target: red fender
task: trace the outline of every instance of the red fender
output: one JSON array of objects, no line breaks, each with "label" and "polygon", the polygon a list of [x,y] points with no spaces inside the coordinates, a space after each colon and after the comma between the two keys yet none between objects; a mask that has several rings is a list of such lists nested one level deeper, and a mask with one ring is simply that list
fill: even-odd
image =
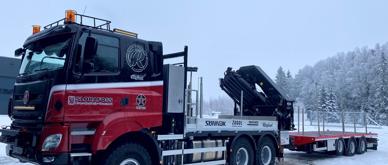
[{"label": "red fender", "polygon": [[92,146],[92,152],[95,153],[100,150],[104,150],[113,142],[121,136],[127,133],[132,132],[140,131],[144,128],[149,128],[158,127],[162,125],[162,112],[117,112],[111,114],[104,119],[101,124],[97,127],[94,138]]}]

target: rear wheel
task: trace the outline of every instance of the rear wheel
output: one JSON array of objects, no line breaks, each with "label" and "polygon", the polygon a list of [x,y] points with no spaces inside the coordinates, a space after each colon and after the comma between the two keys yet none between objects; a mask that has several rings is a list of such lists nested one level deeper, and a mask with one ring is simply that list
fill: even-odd
[{"label": "rear wheel", "polygon": [[356,153],[358,154],[362,154],[366,152],[367,150],[367,146],[366,139],[363,137],[362,137],[358,139],[358,145],[357,143]]},{"label": "rear wheel", "polygon": [[345,147],[345,143],[343,139],[337,139],[335,143],[336,144],[335,147],[336,147],[335,154],[339,156],[339,155],[343,155],[344,153]]},{"label": "rear wheel", "polygon": [[151,158],[147,150],[142,146],[138,144],[132,143],[128,143],[123,145],[122,145],[113,150],[108,156],[107,161],[106,159],[105,165],[151,165]]},{"label": "rear wheel", "polygon": [[232,151],[230,154],[230,158],[229,163],[232,165],[253,165],[254,163],[254,152],[252,146],[248,140],[244,138],[239,138],[231,147]]},{"label": "rear wheel", "polygon": [[259,141],[258,144],[256,156],[256,164],[261,165],[273,165],[275,162],[275,146],[273,142],[270,138],[266,137],[265,137]]},{"label": "rear wheel", "polygon": [[345,150],[345,155],[348,156],[353,156],[355,154],[356,148],[356,143],[354,138],[350,138],[347,140],[347,144]]}]

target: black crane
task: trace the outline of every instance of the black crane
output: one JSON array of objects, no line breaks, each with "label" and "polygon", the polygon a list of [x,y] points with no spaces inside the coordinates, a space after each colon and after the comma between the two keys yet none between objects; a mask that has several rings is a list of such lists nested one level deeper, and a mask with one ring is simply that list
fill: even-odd
[{"label": "black crane", "polygon": [[[279,130],[294,130],[293,117],[293,105],[294,101],[285,93],[283,89],[275,84],[269,77],[260,67],[251,65],[252,66],[248,66],[240,67],[236,72],[229,67],[226,71],[223,79],[220,79],[220,87],[234,100],[235,104],[240,106],[238,107],[243,107],[242,112],[244,116],[276,116],[279,122]],[[235,105],[235,114],[242,113]]]}]

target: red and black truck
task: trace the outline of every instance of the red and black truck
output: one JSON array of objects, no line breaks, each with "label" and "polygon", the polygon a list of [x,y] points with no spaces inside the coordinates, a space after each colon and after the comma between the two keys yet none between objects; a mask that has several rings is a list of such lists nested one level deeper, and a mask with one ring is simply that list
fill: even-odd
[{"label": "red and black truck", "polygon": [[[68,9],[65,18],[48,25],[41,31],[39,26],[33,26],[33,35],[27,38],[23,46],[15,51],[15,56],[22,56],[21,67],[14,86],[13,95],[9,100],[8,113],[12,121],[11,125],[0,128],[0,142],[7,144],[6,154],[23,162],[31,162],[41,164],[104,164],[111,165],[198,164],[267,165],[275,163],[275,157],[283,157],[283,147],[289,144],[288,131],[294,130],[293,117],[293,102],[258,66],[245,66],[237,70],[227,69],[224,78],[220,79],[220,87],[235,101],[235,107],[226,107],[234,111],[234,115],[221,115],[217,118],[205,118],[202,111],[202,82],[199,89],[192,89],[187,74],[196,71],[195,67],[188,67],[188,47],[181,52],[163,55],[163,43],[139,39],[137,34],[123,30],[111,29],[109,20],[78,14],[74,11]],[[180,63],[168,63],[169,59],[180,60]]]}]

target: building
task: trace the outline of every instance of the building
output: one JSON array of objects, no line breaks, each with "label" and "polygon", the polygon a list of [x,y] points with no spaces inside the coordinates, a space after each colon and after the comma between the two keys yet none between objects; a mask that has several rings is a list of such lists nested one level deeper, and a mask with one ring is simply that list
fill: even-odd
[{"label": "building", "polygon": [[7,57],[0,57],[0,115],[2,115],[7,114],[8,102],[12,94],[16,75],[17,76],[19,68],[20,63],[20,59],[13,58]]}]

